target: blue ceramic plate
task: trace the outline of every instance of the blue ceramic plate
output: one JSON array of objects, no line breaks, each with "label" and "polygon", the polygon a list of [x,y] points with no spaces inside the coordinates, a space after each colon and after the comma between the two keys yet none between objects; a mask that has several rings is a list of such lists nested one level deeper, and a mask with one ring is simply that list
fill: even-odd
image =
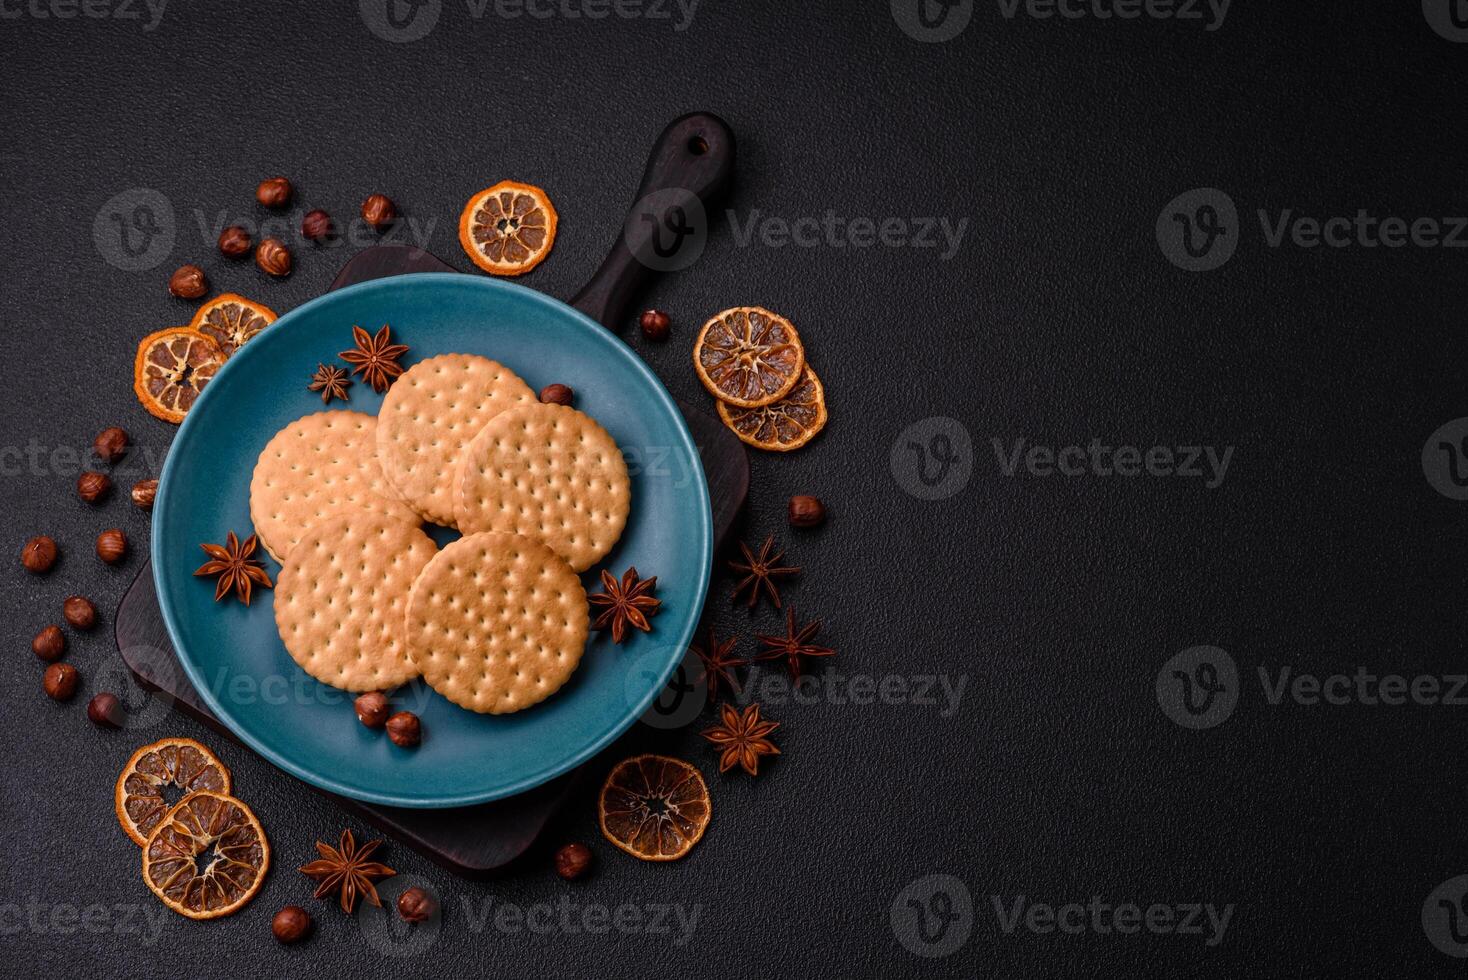
[{"label": "blue ceramic plate", "polygon": [[[288,313],[240,349],[212,380],[181,426],[161,475],[153,520],[152,564],[164,620],[187,675],[209,706],[245,743],[282,769],[324,790],[366,801],[405,807],[447,807],[479,803],[523,792],[579,765],[610,743],[646,710],[681,658],[700,615],[711,568],[712,526],[709,497],[696,447],[676,406],[648,366],[603,327],[561,302],[515,284],[458,274],[414,274],[367,282],[329,293]],[[508,716],[482,716],[457,707],[416,681],[392,696],[394,707],[418,712],[426,734],[420,748],[405,751],[355,720],[351,695],[316,682],[292,661],[275,632],[272,591],[261,590],[249,608],[233,600],[213,602],[213,581],[191,574],[205,559],[200,542],[223,542],[228,531],[251,533],[247,491],[257,457],[270,438],[287,423],[324,407],[306,385],[317,365],[352,347],[352,324],[374,330],[390,323],[394,340],[411,345],[404,365],[440,353],[463,352],[492,357],[519,373],[534,390],[558,381],[575,389],[578,407],[598,420],[623,448],[632,477],[632,511],[621,541],[600,565],[582,576],[589,591],[600,591],[597,570],[635,565],[643,576],[656,575],[662,607],[651,634],[636,633],[619,648],[594,631],[579,668],[567,685],[542,704]],[[382,398],[358,380],[345,407],[375,415]],[[457,533],[429,527],[441,545]],[[278,568],[260,548],[273,579]]]}]

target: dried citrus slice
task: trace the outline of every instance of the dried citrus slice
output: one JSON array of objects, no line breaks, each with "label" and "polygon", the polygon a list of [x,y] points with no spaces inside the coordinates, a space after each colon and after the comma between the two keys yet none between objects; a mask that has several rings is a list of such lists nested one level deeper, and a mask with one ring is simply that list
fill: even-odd
[{"label": "dried citrus slice", "polygon": [[531,270],[548,255],[554,243],[558,220],[557,214],[546,193],[537,187],[512,181],[502,181],[472,196],[461,213],[459,232],[461,245],[474,263],[486,272],[497,275],[516,276]]},{"label": "dried citrus slice", "polygon": [[115,788],[115,811],[124,830],[138,844],[144,844],[149,834],[163,819],[171,805],[164,797],[165,788],[177,789],[181,796],[197,791],[206,790],[228,793],[231,788],[231,776],[224,764],[204,745],[189,738],[167,738],[139,748],[131,757],[119,776]]},{"label": "dried citrus slice", "polygon": [[189,327],[213,339],[227,358],[241,346],[275,320],[277,316],[273,310],[236,294],[225,293],[203,304],[196,312]]},{"label": "dried citrus slice", "polygon": [[145,337],[139,345],[135,361],[134,391],[147,410],[156,417],[175,424],[181,421],[204,387],[224,362],[226,356],[211,338],[189,327],[170,327]]},{"label": "dried citrus slice", "polygon": [[823,428],[828,419],[822,384],[808,364],[803,370],[798,382],[788,395],[771,404],[755,408],[733,408],[721,401],[716,405],[721,419],[742,441],[758,448],[775,451],[790,451],[805,445]]},{"label": "dried citrus slice", "polygon": [[228,916],[248,903],[260,889],[269,865],[270,847],[259,821],[244,803],[224,793],[203,791],[190,794],[173,807],[148,837],[142,850],[142,871],[146,885],[168,908],[191,919],[200,920]]},{"label": "dried citrus slice", "polygon": [[715,397],[734,406],[748,408],[769,404],[783,397],[796,385],[805,362],[801,338],[789,320],[761,307],[735,307],[717,314],[703,325],[694,347],[694,364],[700,380]]},{"label": "dried citrus slice", "polygon": [[711,818],[711,804],[706,784],[698,769],[682,760],[658,755],[647,754],[628,758],[613,768],[603,786],[597,803],[602,833],[618,848],[643,860],[669,861],[685,856],[702,837]]}]

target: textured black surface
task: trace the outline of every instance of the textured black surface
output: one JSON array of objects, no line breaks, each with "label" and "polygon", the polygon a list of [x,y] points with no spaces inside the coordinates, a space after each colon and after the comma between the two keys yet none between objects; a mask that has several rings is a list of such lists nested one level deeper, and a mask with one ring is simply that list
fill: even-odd
[{"label": "textured black surface", "polygon": [[[1461,707],[1268,704],[1255,672],[1447,674],[1462,670],[1464,506],[1433,491],[1418,460],[1430,432],[1464,413],[1468,286],[1459,249],[1268,247],[1254,212],[1425,217],[1465,213],[1458,103],[1467,48],[1435,35],[1416,4],[1235,3],[1217,32],[1195,21],[1036,19],[980,3],[969,28],[948,43],[919,44],[900,31],[885,2],[702,3],[685,31],[669,20],[472,17],[464,3],[444,0],[438,28],[417,43],[391,44],[369,32],[353,4],[175,4],[159,22],[36,18],[26,6],[0,5],[0,57],[6,76],[0,224],[4,547],[49,530],[66,556],[49,578],[29,578],[11,557],[0,572],[7,649],[1,910],[5,973],[116,976],[200,972],[585,976],[912,976],[1441,974],[1459,966],[1427,941],[1419,916],[1432,889],[1468,869]],[[137,338],[190,314],[163,286],[175,264],[199,260],[215,283],[286,309],[321,291],[349,252],[297,249],[297,273],[281,284],[216,257],[209,228],[220,218],[259,220],[254,183],[279,172],[344,222],[367,192],[388,192],[460,269],[453,221],[469,193],[507,176],[547,186],[563,219],[556,251],[526,282],[569,297],[615,236],[649,142],[669,118],[695,108],[720,113],[741,139],[732,206],[742,229],[750,215],[968,218],[960,249],[741,246],[721,214],[699,263],[656,284],[647,301],[673,313],[676,333],[664,347],[625,333],[680,398],[704,398],[686,360],[693,328],[720,307],[759,302],[793,316],[828,389],[833,421],[818,442],[790,457],[757,456],[745,537],[776,531],[808,570],[789,592],[800,613],[825,617],[834,675],[966,677],[959,707],[764,700],[785,753],[757,779],[718,775],[697,732],[638,729],[598,765],[640,748],[687,755],[709,772],[716,812],[710,835],[681,865],[635,863],[599,839],[589,790],[549,837],[588,840],[600,861],[595,875],[570,887],[549,873],[549,845],[495,883],[464,885],[400,846],[385,860],[444,896],[442,928],[397,935],[362,910],[353,922],[311,896],[295,867],[345,822],[330,804],[232,746],[221,750],[275,845],[275,866],[259,899],[232,919],[199,926],[164,914],[140,885],[137,854],[110,816],[111,780],[134,745],[156,734],[209,735],[177,715],[141,731],[98,732],[84,720],[85,698],[118,675],[106,619],[139,560],[108,570],[90,555],[96,531],[121,525],[142,549],[147,521],[120,498],[95,511],[74,498],[75,456],[104,424],[123,424],[139,439],[121,483],[161,463],[173,430],[141,412],[127,380]],[[1226,481],[1212,491],[1189,479],[1003,476],[990,443],[1023,437],[1033,442],[1235,446]],[[991,904],[1000,901],[1235,904],[1222,943],[1197,935],[1004,933]],[[1205,642],[1228,650],[1244,678],[1239,706],[1219,728],[1189,732],[1159,711],[1153,681],[1170,655]],[[1227,190],[1243,216],[1238,253],[1218,272],[1188,274],[1160,254],[1153,228],[1169,199],[1207,185]],[[960,493],[932,502],[907,494],[888,461],[906,426],[938,415],[959,419],[973,442],[972,475]],[[154,269],[132,272],[103,260],[92,231],[110,197],[145,186],[171,201],[177,241]],[[911,954],[891,912],[903,888],[929,874],[954,874],[972,894],[976,919],[956,952],[928,960]],[[70,640],[84,691],[68,706],[45,700],[28,641],[72,591],[98,599],[103,627]],[[688,941],[626,926],[600,936],[562,926],[561,901],[575,913],[672,902],[699,913]],[[310,907],[319,925],[309,944],[286,951],[269,938],[269,916],[287,902]],[[831,524],[812,534],[784,529],[784,498],[812,491],[831,501]],[[728,608],[722,574],[709,607],[721,633],[770,631],[778,616]],[[545,931],[495,926],[498,907],[551,906]]]}]

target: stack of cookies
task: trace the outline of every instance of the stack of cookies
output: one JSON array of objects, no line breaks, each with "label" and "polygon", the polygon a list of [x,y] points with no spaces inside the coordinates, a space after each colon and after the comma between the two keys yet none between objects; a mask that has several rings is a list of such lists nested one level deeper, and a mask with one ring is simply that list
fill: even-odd
[{"label": "stack of cookies", "polygon": [[[450,701],[476,712],[498,714],[517,711],[542,701],[561,687],[579,665],[589,631],[587,599],[578,575],[606,555],[621,536],[630,508],[630,479],[621,451],[597,421],[570,407],[541,403],[521,378],[493,359],[451,353],[420,361],[394,382],[376,417],[353,411],[325,411],[286,425],[265,447],[253,472],[250,511],[261,542],[282,565],[273,600],[277,625],[286,650],[305,671],[323,683],[352,692],[390,689],[419,676]],[[439,550],[422,528],[424,521],[457,528],[464,536]]]}]

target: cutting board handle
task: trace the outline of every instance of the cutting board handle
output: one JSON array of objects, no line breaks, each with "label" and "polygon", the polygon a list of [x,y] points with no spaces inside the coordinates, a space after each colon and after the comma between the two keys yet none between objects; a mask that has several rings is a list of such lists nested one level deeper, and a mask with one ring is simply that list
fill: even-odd
[{"label": "cutting board handle", "polygon": [[656,272],[677,270],[691,265],[701,251],[709,226],[706,205],[728,185],[735,164],[735,137],[728,125],[713,113],[700,112],[682,116],[668,125],[655,143],[633,205],[611,250],[601,266],[570,304],[615,332],[621,327],[633,297]]}]

